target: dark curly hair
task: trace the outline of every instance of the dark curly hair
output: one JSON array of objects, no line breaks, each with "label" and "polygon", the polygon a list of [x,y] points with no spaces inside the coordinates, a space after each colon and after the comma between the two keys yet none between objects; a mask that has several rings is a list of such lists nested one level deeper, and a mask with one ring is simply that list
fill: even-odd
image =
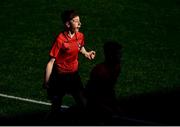
[{"label": "dark curly hair", "polygon": [[65,10],[63,13],[62,11],[61,18],[63,22],[63,23],[67,23],[66,22],[71,20],[72,19],[77,16],[79,16],[78,12],[72,9],[73,10]]}]

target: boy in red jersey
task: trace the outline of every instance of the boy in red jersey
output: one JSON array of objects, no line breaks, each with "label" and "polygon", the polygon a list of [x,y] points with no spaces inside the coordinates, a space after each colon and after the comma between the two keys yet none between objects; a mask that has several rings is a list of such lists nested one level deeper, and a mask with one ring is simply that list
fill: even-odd
[{"label": "boy in red jersey", "polygon": [[76,11],[72,10],[68,10],[63,12],[61,16],[63,22],[65,26],[65,30],[62,32],[60,32],[55,41],[50,51],[49,56],[50,54],[50,59],[47,64],[45,72],[44,82],[43,86],[47,89],[47,92],[52,104],[52,110],[56,112],[59,111],[62,103],[63,96],[68,93],[72,95],[76,103],[79,107],[84,107],[84,104],[82,95],[82,91],[83,87],[80,77],[78,73],[78,56],[79,52],[84,55],[84,56],[90,60],[93,60],[95,56],[95,51],[86,51],[85,47],[84,46],[84,37],[83,33],[79,32],[79,27],[80,29],[81,25],[79,14]]}]

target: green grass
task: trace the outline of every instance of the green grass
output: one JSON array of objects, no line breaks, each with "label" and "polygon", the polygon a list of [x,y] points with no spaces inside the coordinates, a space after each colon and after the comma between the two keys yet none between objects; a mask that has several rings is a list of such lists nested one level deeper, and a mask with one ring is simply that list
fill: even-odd
[{"label": "green grass", "polygon": [[0,97],[0,100],[1,106],[0,112],[1,116],[0,114],[1,119],[3,117],[9,117],[9,116],[13,118],[13,117],[27,115],[27,114],[31,115],[32,114],[41,113],[48,112],[50,108],[49,106],[45,105],[37,104],[26,102],[14,100],[3,98]]},{"label": "green grass", "polygon": [[[180,73],[180,48],[179,44],[180,36],[180,5],[178,0],[110,0],[93,0],[89,1],[83,0],[37,0],[12,0],[14,1],[7,0],[5,1],[1,1],[0,8],[0,29],[1,27],[0,37],[0,93],[2,93],[29,98],[45,101],[48,101],[46,97],[46,91],[42,89],[43,76],[45,67],[48,60],[48,53],[55,36],[63,29],[63,26],[60,17],[60,13],[64,10],[70,8],[75,8],[80,12],[82,25],[81,31],[84,32],[86,39],[86,45],[87,49],[93,49],[97,51],[97,56],[95,60],[90,62],[80,55],[80,72],[84,85],[89,78],[89,74],[91,70],[95,65],[103,60],[102,46],[107,39],[113,39],[119,41],[123,46],[123,52],[122,71],[116,87],[117,97],[133,96],[135,94],[147,93],[155,91],[161,91],[169,89],[174,89],[179,86]],[[3,108],[0,114],[8,114],[9,111],[14,110],[14,108],[8,110]],[[69,99],[65,99],[65,103],[71,104],[71,98]],[[9,105],[4,101],[3,101],[4,105]]]}]

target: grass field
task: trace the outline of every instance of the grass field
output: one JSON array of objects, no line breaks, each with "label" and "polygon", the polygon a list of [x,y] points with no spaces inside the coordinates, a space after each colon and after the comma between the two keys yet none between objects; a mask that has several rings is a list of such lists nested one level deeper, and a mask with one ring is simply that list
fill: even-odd
[{"label": "grass field", "polygon": [[[89,78],[89,73],[94,66],[103,60],[102,46],[107,39],[111,39],[119,41],[123,46],[123,52],[122,71],[116,86],[117,97],[126,97],[146,93],[150,93],[156,91],[167,91],[179,87],[180,77],[180,47],[179,43],[180,39],[180,4],[179,0],[93,0],[89,1],[85,0],[28,0],[6,0],[0,2],[0,73],[0,93],[33,99],[47,102],[46,93],[42,88],[43,77],[45,66],[48,60],[48,52],[55,37],[63,28],[63,26],[60,18],[60,14],[63,10],[71,8],[77,9],[80,12],[82,25],[81,31],[84,32],[86,39],[86,45],[87,49],[94,49],[97,53],[96,59],[90,62],[80,55],[80,72],[84,85]],[[41,107],[25,102],[21,102],[3,98],[0,97],[0,116],[6,116],[22,112],[34,112],[38,110],[46,110],[50,107]],[[74,102],[71,97],[67,97],[63,100],[65,104],[70,105]],[[21,111],[18,110],[20,107]]]}]

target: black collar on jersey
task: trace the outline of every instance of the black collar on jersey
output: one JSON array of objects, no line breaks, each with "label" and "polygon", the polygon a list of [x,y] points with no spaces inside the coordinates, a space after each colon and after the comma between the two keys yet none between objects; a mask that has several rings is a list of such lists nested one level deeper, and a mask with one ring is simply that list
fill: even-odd
[{"label": "black collar on jersey", "polygon": [[[69,41],[68,37],[66,35],[64,31],[63,34],[67,40],[68,41]],[[76,42],[77,41],[78,41],[77,35],[75,31]]]},{"label": "black collar on jersey", "polygon": [[[80,50],[82,46],[81,45],[78,41],[77,35],[75,31],[76,42]],[[68,37],[66,35],[64,31],[63,34],[67,40],[67,43],[69,41]]]}]

